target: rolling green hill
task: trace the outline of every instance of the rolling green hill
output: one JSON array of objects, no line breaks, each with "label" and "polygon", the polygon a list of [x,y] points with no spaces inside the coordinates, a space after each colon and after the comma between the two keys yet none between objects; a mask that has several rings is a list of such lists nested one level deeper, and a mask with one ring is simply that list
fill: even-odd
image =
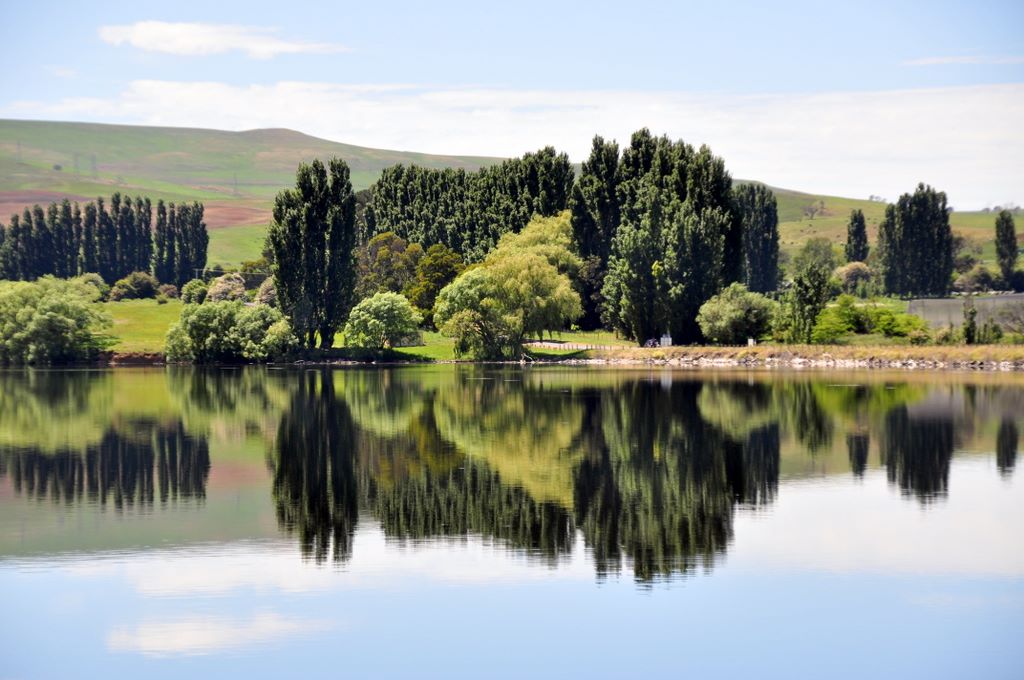
[{"label": "rolling green hill", "polygon": [[[172,200],[200,200],[205,203],[207,222],[211,231],[209,263],[230,266],[258,257],[274,194],[293,183],[298,162],[335,156],[345,159],[351,169],[355,189],[368,188],[385,167],[398,163],[473,169],[500,161],[491,157],[447,156],[374,149],[328,141],[283,128],[235,132],[188,128],[151,127],[84,123],[0,120],[0,220],[34,203],[43,204],[66,197],[81,201],[118,191]],[[842,244],[850,211],[858,207],[864,211],[872,240],[884,213],[885,203],[812,194],[772,187],[779,203],[781,249],[793,253],[806,239],[820,235]],[[983,243],[983,258],[994,259],[994,214],[959,211],[952,216],[953,228]],[[819,205],[820,211],[811,219],[804,212],[808,205]]]}]

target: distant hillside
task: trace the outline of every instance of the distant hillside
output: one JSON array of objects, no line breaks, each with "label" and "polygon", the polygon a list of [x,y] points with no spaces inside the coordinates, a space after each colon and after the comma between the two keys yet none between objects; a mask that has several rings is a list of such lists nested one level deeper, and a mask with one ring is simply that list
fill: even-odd
[{"label": "distant hillside", "polygon": [[[339,156],[349,164],[356,190],[369,187],[385,167],[398,163],[473,169],[500,162],[500,158],[434,155],[367,148],[320,139],[287,129],[267,129],[236,132],[202,129],[93,124],[88,123],[0,120],[0,219],[6,221],[10,214],[34,203],[44,204],[67,196],[75,200],[86,200],[119,191],[172,200],[202,200],[207,208],[207,221],[211,229],[210,264],[234,265],[258,257],[273,198],[279,190],[292,185],[298,162]],[[845,228],[851,209],[863,209],[872,239],[884,212],[884,203],[811,194],[773,187],[779,203],[781,246],[790,253],[811,237],[824,236],[840,244],[845,238]],[[984,258],[994,257],[993,232],[994,215],[983,213],[953,213],[953,227],[985,242]],[[814,204],[820,210],[810,218],[806,209]]]}]

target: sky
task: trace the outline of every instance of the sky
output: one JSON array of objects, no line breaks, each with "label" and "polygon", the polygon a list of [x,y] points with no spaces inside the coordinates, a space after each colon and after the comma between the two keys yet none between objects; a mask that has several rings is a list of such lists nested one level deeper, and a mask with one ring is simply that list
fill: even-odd
[{"label": "sky", "polygon": [[892,200],[923,181],[945,191],[956,209],[973,209],[1024,202],[1024,7],[1020,0],[993,2],[646,2],[387,3],[231,2],[1,2],[0,23],[6,29],[0,45],[0,118],[185,126],[237,130],[280,126],[349,144],[435,153],[510,156],[550,145],[584,161],[595,133],[627,144],[631,132],[643,126],[696,145],[705,144],[724,159],[733,176],[796,190],[862,198],[875,195]]}]

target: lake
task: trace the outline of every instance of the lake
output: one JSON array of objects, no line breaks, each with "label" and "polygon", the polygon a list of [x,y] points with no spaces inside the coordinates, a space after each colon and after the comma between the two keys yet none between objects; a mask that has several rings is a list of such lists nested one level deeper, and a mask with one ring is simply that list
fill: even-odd
[{"label": "lake", "polygon": [[447,365],[369,369],[187,368],[0,372],[0,677],[251,676],[631,677],[648,673],[672,676],[1024,678],[1024,485],[1015,464],[1024,415],[1024,375],[644,370]]}]

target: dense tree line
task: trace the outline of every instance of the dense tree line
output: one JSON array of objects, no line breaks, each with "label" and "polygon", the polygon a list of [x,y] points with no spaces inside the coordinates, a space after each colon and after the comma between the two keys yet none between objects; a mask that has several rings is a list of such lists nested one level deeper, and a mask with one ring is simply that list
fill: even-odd
[{"label": "dense tree line", "polygon": [[460,254],[466,262],[479,262],[497,243],[502,234],[509,231],[518,232],[535,214],[551,217],[567,207],[574,176],[568,157],[548,146],[540,151],[472,172],[459,169],[437,169],[399,165],[387,168],[372,188],[372,196],[364,212],[368,236],[390,231],[412,243],[419,243],[425,250],[435,244],[442,244]]},{"label": "dense tree line", "polygon": [[68,278],[87,273],[98,273],[110,284],[135,271],[153,272],[162,283],[181,285],[194,276],[195,269],[205,269],[208,239],[201,203],[164,204],[162,200],[157,202],[155,230],[153,223],[153,207],[150,199],[113,193],[108,204],[102,197],[83,206],[65,199],[59,203],[51,203],[45,211],[39,204],[25,209],[21,215],[12,215],[9,226],[0,225],[0,279],[33,280],[46,275]]},{"label": "dense tree line", "polygon": [[590,157],[584,162],[570,201],[575,242],[583,262],[579,279],[585,314],[580,325],[594,329],[604,323],[641,342],[669,330],[677,342],[690,342],[701,336],[694,321],[698,307],[725,284],[739,280],[755,291],[774,290],[777,280],[778,242],[776,201],[770,190],[758,184],[735,188],[722,160],[705,147],[697,149],[683,142],[654,136],[645,128],[634,133],[629,144],[620,155],[618,144],[594,137]]},{"label": "dense tree line", "polygon": [[896,203],[887,206],[884,218],[879,228],[878,250],[880,255],[885,289],[888,293],[900,295],[944,295],[949,292],[953,270],[953,237],[949,221],[949,211],[945,193],[920,183],[913,194],[903,194]]},{"label": "dense tree line", "polygon": [[635,132],[619,163],[617,194],[621,222],[613,238],[602,289],[604,322],[639,343],[668,331],[676,342],[693,342],[701,337],[695,320],[699,307],[725,284],[742,278],[743,223],[734,203],[732,181],[722,161],[705,146],[697,150],[682,141],[673,141],[664,136],[656,138],[646,129]]}]

